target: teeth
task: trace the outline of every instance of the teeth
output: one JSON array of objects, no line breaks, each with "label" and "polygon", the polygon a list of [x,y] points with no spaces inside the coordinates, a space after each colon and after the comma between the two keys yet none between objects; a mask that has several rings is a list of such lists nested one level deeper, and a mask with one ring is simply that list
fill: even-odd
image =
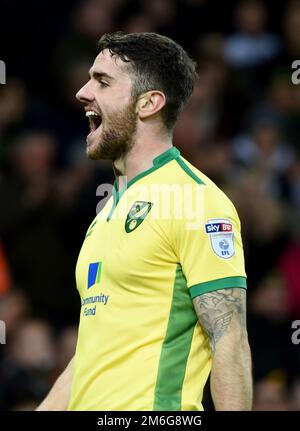
[{"label": "teeth", "polygon": [[89,117],[94,116],[99,117],[99,113],[98,115],[95,111],[87,111],[86,113],[86,117]]}]

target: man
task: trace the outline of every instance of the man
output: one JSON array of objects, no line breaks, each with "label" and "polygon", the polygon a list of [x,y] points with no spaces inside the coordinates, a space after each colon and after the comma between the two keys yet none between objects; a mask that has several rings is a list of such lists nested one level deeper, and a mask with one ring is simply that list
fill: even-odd
[{"label": "man", "polygon": [[89,228],[78,259],[76,277],[82,305],[78,342],[75,357],[37,410],[203,410],[201,402],[204,385],[211,370],[211,391],[216,410],[250,410],[252,402],[251,362],[245,321],[246,285],[239,220],[233,205],[217,186],[182,157],[178,149],[172,146],[172,132],[179,114],[192,92],[196,76],[194,63],[180,46],[168,38],[152,33],[103,35],[99,42],[99,53],[90,71],[90,79],[76,96],[84,105],[91,129],[87,139],[87,154],[90,159],[111,159],[116,178],[112,196]]}]

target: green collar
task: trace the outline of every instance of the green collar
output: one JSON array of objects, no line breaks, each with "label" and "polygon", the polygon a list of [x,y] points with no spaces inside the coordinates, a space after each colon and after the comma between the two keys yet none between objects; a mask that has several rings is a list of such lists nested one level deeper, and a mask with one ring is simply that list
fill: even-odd
[{"label": "green collar", "polygon": [[153,160],[153,166],[160,165],[162,165],[173,159],[174,159],[180,156],[180,151],[174,146],[172,146],[172,147],[165,151],[155,158]]},{"label": "green collar", "polygon": [[116,177],[113,186],[113,197],[114,203],[111,211],[107,219],[108,222],[111,218],[112,214],[121,197],[126,190],[136,182],[145,176],[156,170],[172,160],[180,157],[180,151],[174,146],[173,146],[152,160],[153,166],[137,175],[128,182],[126,188],[124,187],[119,193],[117,181]]},{"label": "green collar", "polygon": [[[153,162],[153,166],[146,170],[138,174],[130,180],[127,184],[127,189],[133,184],[140,179],[145,176],[149,174],[157,169],[161,167],[170,161],[179,157],[180,155],[180,151],[174,146],[173,146],[153,159],[152,164]],[[118,191],[117,180],[116,178],[114,182],[114,187],[116,191]]]}]

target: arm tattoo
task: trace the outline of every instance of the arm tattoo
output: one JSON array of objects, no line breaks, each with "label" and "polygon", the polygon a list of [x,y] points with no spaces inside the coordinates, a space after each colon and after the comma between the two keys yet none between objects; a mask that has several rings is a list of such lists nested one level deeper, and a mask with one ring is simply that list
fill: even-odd
[{"label": "arm tattoo", "polygon": [[220,340],[227,330],[232,320],[236,319],[239,325],[241,325],[242,329],[246,331],[246,290],[241,288],[233,288],[229,289],[224,289],[200,295],[193,299],[194,307],[201,325],[209,337],[212,353],[214,353],[217,342]]}]

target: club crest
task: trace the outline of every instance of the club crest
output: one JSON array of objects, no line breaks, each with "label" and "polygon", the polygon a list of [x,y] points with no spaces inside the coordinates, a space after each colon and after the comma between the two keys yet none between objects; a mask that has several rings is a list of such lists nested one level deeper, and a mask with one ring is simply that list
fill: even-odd
[{"label": "club crest", "polygon": [[146,217],[150,211],[154,203],[142,201],[136,201],[132,206],[127,216],[125,223],[125,230],[128,234],[129,233],[136,229],[143,221]]}]

